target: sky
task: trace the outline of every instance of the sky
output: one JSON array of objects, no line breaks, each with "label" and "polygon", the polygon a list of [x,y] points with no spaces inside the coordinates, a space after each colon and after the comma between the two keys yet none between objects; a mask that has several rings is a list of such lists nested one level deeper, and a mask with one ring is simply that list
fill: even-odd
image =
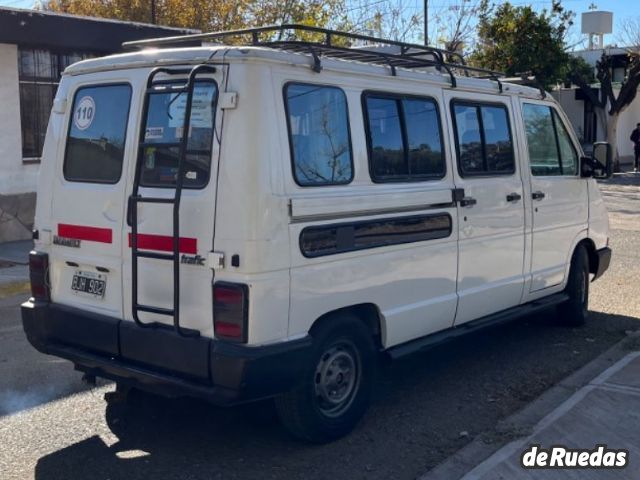
[{"label": "sky", "polygon": [[[605,36],[605,44],[612,44],[618,41],[615,34],[619,29],[619,25],[626,19],[640,19],[640,9],[637,0],[562,0],[562,4],[568,9],[577,13],[576,23],[570,36],[573,44],[577,43],[585,37],[580,34],[580,13],[588,11],[592,3],[600,10],[612,11],[614,15],[614,34]],[[439,12],[460,4],[464,0],[428,0],[430,13],[430,18]],[[530,5],[539,10],[550,7],[552,0],[510,0],[513,5]],[[0,0],[0,6],[7,6],[17,8],[32,8],[35,2],[34,0]],[[402,2],[406,11],[422,13],[424,0],[394,0]],[[496,3],[502,3],[497,0]]]}]

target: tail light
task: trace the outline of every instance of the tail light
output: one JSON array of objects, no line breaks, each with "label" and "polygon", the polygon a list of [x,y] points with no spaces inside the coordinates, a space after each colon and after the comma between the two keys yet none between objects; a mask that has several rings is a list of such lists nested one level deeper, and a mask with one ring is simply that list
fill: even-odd
[{"label": "tail light", "polygon": [[48,254],[40,252],[31,251],[29,255],[29,265],[31,289],[32,296],[35,300],[49,302],[50,300],[49,267],[49,261]]},{"label": "tail light", "polygon": [[247,285],[224,282],[216,282],[213,287],[214,332],[216,337],[233,342],[243,343],[247,343],[247,327],[249,298]]}]

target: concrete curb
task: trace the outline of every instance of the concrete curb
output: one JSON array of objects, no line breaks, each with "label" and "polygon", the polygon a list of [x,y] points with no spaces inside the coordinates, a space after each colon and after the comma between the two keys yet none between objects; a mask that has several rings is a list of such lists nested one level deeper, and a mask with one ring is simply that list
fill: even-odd
[{"label": "concrete curb", "polygon": [[421,480],[457,480],[462,478],[500,449],[518,439],[528,437],[533,431],[534,427],[538,424],[579,390],[597,379],[606,371],[632,351],[640,348],[640,334],[632,333],[593,360],[550,389],[521,410],[498,423],[493,431],[483,433],[477,437],[470,443],[418,479]]}]

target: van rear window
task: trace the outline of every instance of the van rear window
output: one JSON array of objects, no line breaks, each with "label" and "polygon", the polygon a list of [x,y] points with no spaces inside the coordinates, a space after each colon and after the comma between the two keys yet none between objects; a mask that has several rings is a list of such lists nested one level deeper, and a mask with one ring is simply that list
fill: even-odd
[{"label": "van rear window", "polygon": [[127,84],[83,87],[77,90],[74,97],[67,142],[63,171],[66,180],[77,182],[117,184],[121,175],[131,95],[131,87]]},{"label": "van rear window", "polygon": [[[147,187],[174,187],[176,182],[180,153],[180,143],[182,143],[187,97],[187,93],[170,91],[171,84],[156,85],[157,92],[150,93],[143,133],[143,153],[140,185]],[[183,188],[204,188],[209,181],[214,127],[215,106],[217,99],[217,85],[211,80],[203,80],[196,83],[193,95],[184,169]]]},{"label": "van rear window", "polygon": [[287,120],[294,176],[296,183],[301,186],[314,186],[348,184],[353,178],[352,156],[346,97],[343,91],[335,87],[292,83],[285,86],[285,99],[287,110]]}]

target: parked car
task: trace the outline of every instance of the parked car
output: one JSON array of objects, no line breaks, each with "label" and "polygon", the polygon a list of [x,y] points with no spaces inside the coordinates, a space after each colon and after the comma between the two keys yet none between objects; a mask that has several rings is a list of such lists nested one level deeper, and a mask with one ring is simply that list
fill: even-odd
[{"label": "parked car", "polygon": [[[306,27],[285,26],[142,42],[132,45],[160,47],[78,62],[65,70],[55,101],[45,141],[38,191],[33,250],[30,257],[32,298],[22,306],[23,325],[30,342],[40,351],[70,360],[85,374],[114,380],[120,388],[133,387],[170,396],[192,395],[225,406],[274,396],[282,423],[296,436],[315,442],[331,441],[351,431],[368,408],[379,356],[399,357],[475,329],[557,305],[561,322],[579,326],[587,316],[589,284],[607,269],[610,259],[607,214],[594,177],[611,175],[609,145],[596,144],[593,158],[585,157],[565,115],[553,98],[537,89],[504,81],[495,73],[447,62],[445,54],[436,49],[373,39],[395,50],[344,46],[371,38]],[[248,32],[251,42],[162,49],[176,42],[244,37]],[[308,40],[273,39],[283,29],[302,31]]]}]

